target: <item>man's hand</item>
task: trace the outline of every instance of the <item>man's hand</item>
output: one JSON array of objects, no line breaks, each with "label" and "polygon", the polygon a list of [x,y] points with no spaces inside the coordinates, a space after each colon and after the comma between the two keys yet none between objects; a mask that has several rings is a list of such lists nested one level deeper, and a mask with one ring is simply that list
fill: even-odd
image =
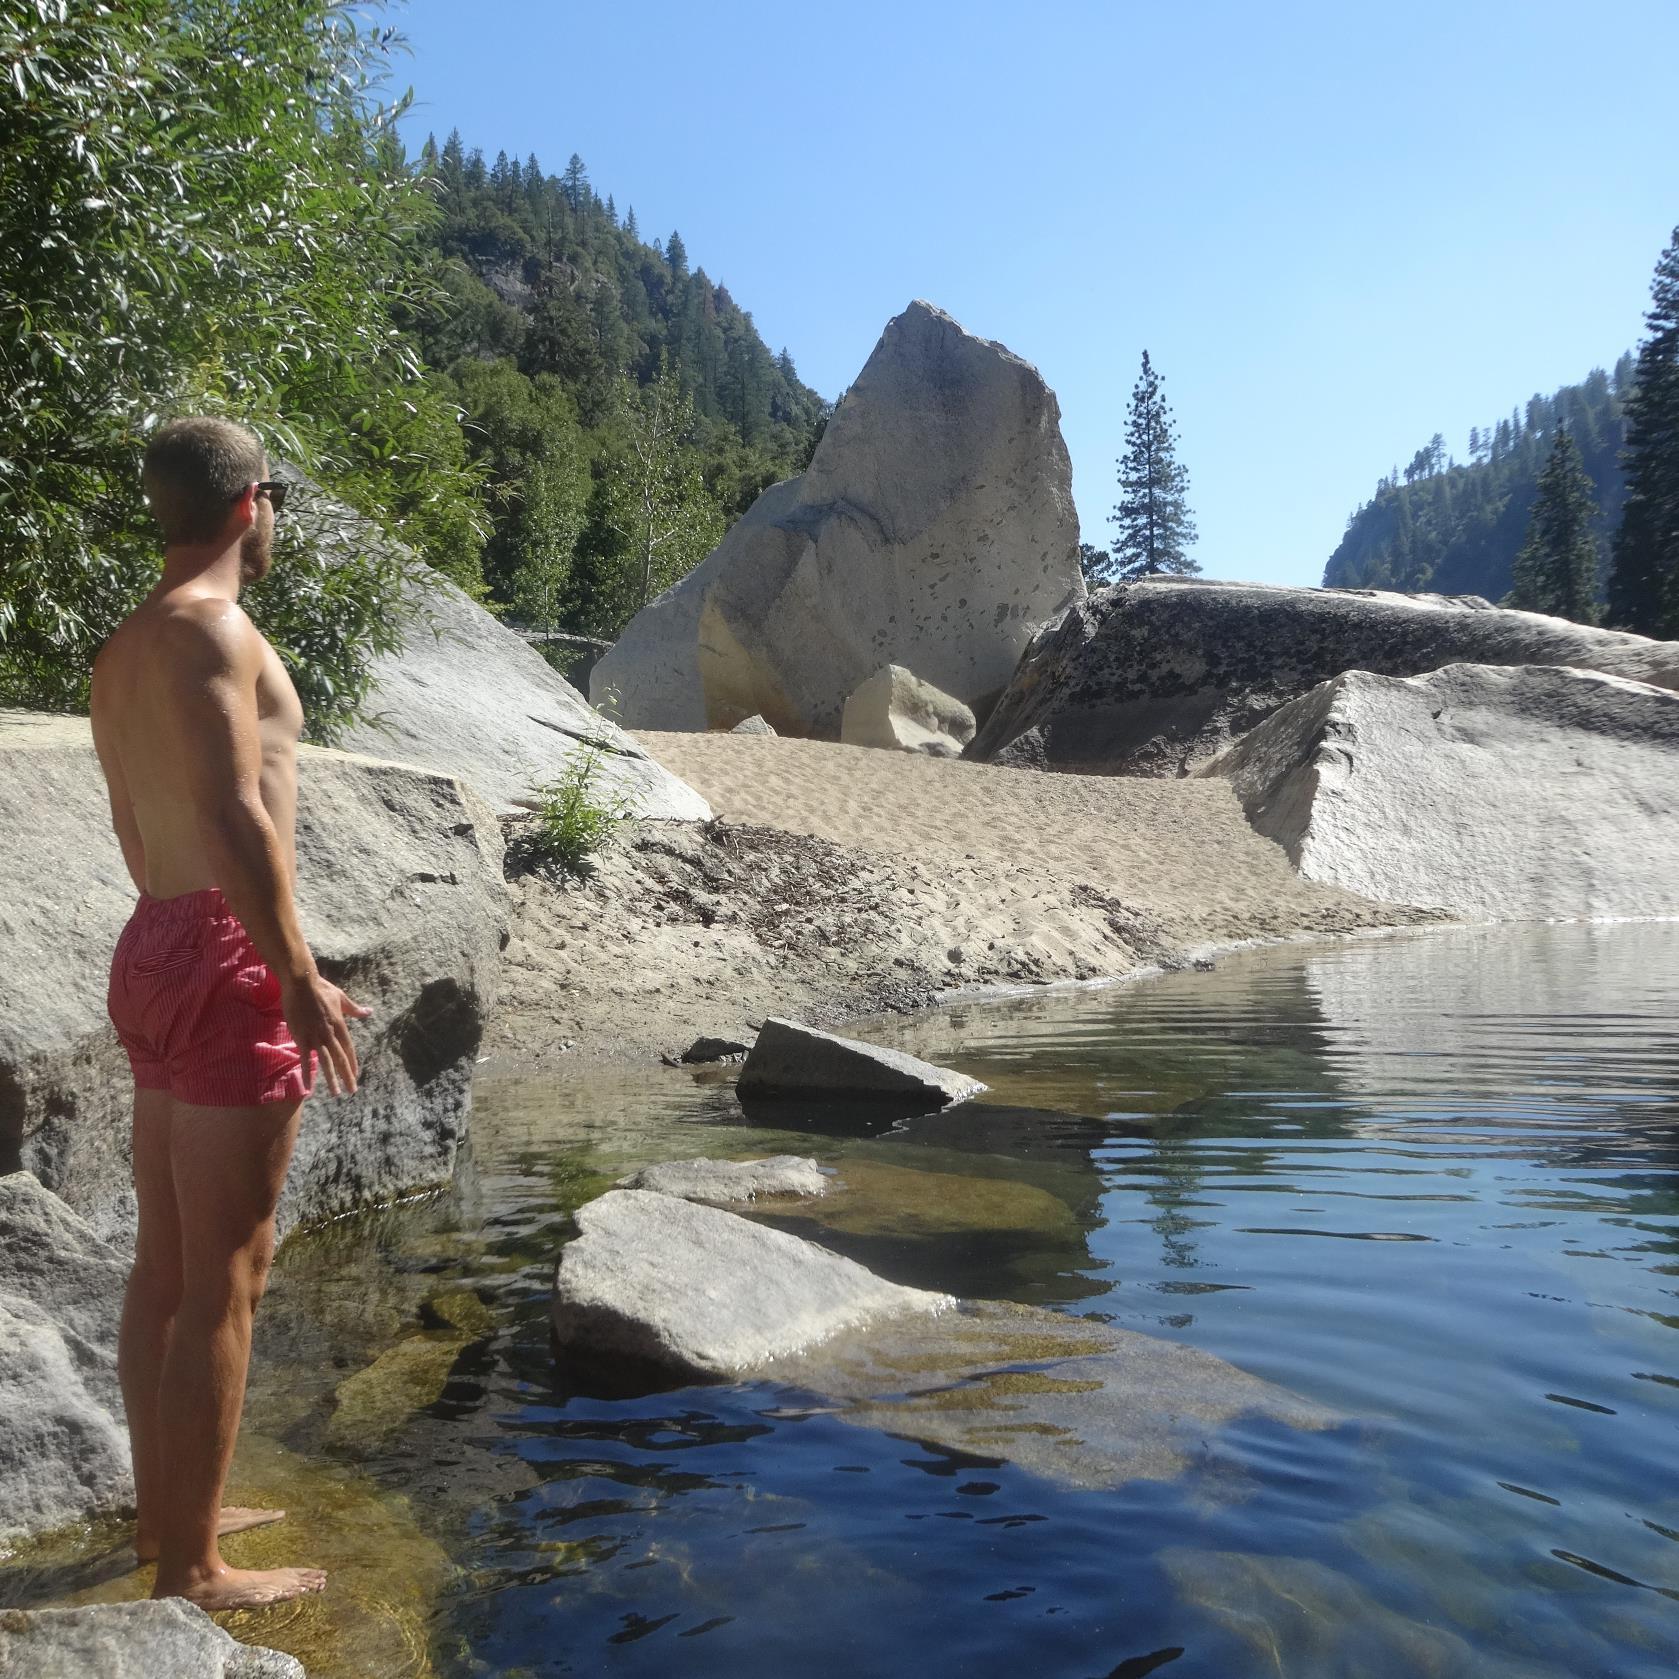
[{"label": "man's hand", "polygon": [[315,1051],[330,1092],[335,1096],[355,1093],[360,1064],[348,1027],[348,1019],[366,1019],[373,1011],[353,1001],[339,988],[314,972],[305,978],[282,986],[282,1008],[296,1043],[305,1056]]}]

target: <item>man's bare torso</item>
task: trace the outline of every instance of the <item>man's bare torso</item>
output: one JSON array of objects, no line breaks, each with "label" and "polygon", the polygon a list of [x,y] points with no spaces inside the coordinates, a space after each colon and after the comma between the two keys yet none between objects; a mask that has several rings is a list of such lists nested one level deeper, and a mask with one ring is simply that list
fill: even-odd
[{"label": "man's bare torso", "polygon": [[282,662],[237,606],[175,591],[145,601],[108,641],[94,666],[91,705],[94,742],[111,788],[113,814],[126,856],[150,897],[169,898],[216,885],[185,768],[186,747],[171,713],[169,669],[183,634],[190,635],[208,613],[237,614],[237,629],[253,651],[261,760],[260,795],[283,849],[287,875],[295,885],[296,746],[304,723],[301,704]]}]

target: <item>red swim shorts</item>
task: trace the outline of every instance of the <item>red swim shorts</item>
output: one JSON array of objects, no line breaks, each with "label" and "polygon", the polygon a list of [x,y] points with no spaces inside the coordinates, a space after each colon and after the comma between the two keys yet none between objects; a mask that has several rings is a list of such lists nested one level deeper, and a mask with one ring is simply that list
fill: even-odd
[{"label": "red swim shorts", "polygon": [[108,1012],[129,1058],[137,1088],[165,1090],[184,1103],[201,1106],[246,1107],[302,1098],[312,1089],[316,1057],[301,1055],[280,1006],[280,985],[217,888],[162,899],[142,895],[119,940],[113,959],[108,992]]}]

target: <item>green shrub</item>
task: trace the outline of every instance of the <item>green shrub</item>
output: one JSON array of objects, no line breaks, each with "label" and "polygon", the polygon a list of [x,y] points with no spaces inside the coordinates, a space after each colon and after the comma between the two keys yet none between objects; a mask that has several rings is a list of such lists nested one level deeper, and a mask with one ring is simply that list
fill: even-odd
[{"label": "green shrub", "polygon": [[634,818],[629,799],[602,786],[602,762],[607,749],[599,741],[590,741],[571,758],[561,776],[537,789],[539,805],[524,846],[533,860],[573,875],[588,873],[589,860],[611,843]]}]

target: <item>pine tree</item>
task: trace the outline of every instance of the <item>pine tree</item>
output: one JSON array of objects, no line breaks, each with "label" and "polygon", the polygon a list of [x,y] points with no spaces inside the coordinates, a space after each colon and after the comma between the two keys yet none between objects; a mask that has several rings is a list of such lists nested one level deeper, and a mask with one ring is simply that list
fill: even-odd
[{"label": "pine tree", "polygon": [[674,277],[679,279],[687,275],[687,259],[685,245],[679,233],[673,230],[664,248],[666,260]]},{"label": "pine tree", "polygon": [[1609,588],[1609,621],[1619,627],[1662,638],[1679,638],[1679,227],[1657,264],[1646,323],[1650,335],[1639,349],[1632,391],[1626,402],[1628,429],[1624,458],[1628,494],[1614,544],[1614,563]]},{"label": "pine tree", "polygon": [[562,193],[573,212],[581,212],[591,190],[588,180],[586,168],[579,154],[572,153],[562,179]]},{"label": "pine tree", "polygon": [[1597,620],[1596,588],[1599,550],[1592,528],[1597,515],[1595,496],[1578,447],[1567,430],[1559,428],[1549,457],[1540,477],[1525,543],[1514,561],[1514,584],[1507,603],[1519,609],[1550,614],[1585,624]]},{"label": "pine tree", "polygon": [[635,212],[632,204],[627,212],[623,226],[627,238],[632,241],[639,241],[639,229]]},{"label": "pine tree", "polygon": [[1081,571],[1087,586],[1095,587],[1113,581],[1114,561],[1108,550],[1098,548],[1091,543],[1080,542],[1079,547],[1079,560]]},{"label": "pine tree", "polygon": [[1166,573],[1197,574],[1201,566],[1184,552],[1198,534],[1187,504],[1188,473],[1175,457],[1176,426],[1161,392],[1161,381],[1144,350],[1140,377],[1132,393],[1128,416],[1125,455],[1118,463],[1120,498],[1110,519],[1115,528],[1112,556],[1112,577],[1124,580]]}]

